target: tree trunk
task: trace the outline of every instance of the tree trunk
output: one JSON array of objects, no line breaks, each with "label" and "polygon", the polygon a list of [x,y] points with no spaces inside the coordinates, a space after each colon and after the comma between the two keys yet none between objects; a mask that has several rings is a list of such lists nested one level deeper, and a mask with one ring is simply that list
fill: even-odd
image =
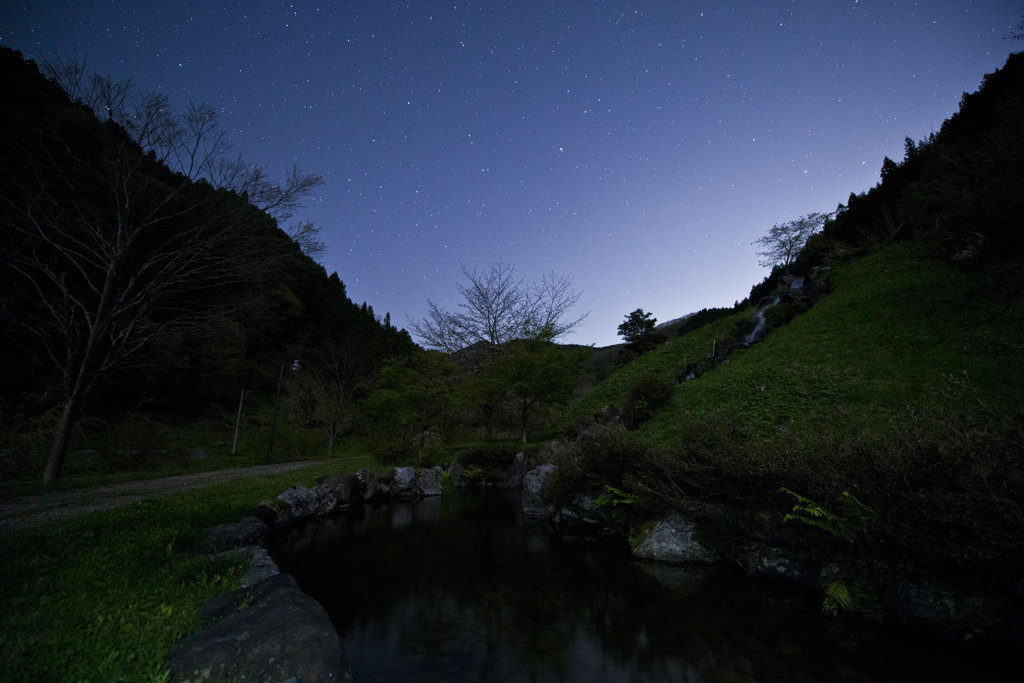
[{"label": "tree trunk", "polygon": [[60,477],[67,453],[76,417],[81,400],[81,396],[76,390],[68,398],[64,406],[44,472],[43,483],[48,484],[54,482]]},{"label": "tree trunk", "polygon": [[329,459],[333,458],[333,453],[335,440],[337,431],[333,423],[328,430],[327,458]]},{"label": "tree trunk", "polygon": [[525,444],[527,443],[527,427],[528,413],[529,407],[524,400],[521,411],[521,429],[522,443]]}]

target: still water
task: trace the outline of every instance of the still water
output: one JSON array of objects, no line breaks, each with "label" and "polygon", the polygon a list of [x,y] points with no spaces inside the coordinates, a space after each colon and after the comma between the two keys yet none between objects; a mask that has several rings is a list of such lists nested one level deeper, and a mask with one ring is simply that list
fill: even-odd
[{"label": "still water", "polygon": [[326,608],[353,657],[353,672],[357,681],[975,681],[1009,680],[1001,663],[881,625],[824,618],[815,592],[751,580],[726,568],[684,568],[632,561],[625,541],[561,534],[548,524],[522,518],[517,493],[476,490],[446,496],[369,505],[294,528],[275,539],[271,552],[278,564]]}]

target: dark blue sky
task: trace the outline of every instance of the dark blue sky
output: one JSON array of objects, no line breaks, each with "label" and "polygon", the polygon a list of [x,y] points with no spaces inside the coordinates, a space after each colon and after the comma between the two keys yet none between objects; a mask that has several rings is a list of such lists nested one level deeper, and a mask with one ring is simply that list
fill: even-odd
[{"label": "dark blue sky", "polygon": [[578,312],[591,315],[567,341],[601,346],[617,342],[616,326],[638,306],[664,321],[707,307],[733,305],[764,277],[751,243],[773,225],[813,211],[828,211],[877,182],[883,157],[902,158],[904,137],[924,138],[955,111],[961,96],[1024,44],[1006,39],[1021,20],[1020,1],[852,2],[307,2],[8,2],[0,6],[0,43],[36,59],[49,56],[87,60],[88,68],[168,95],[178,110],[190,100],[214,105],[238,152],[280,177],[294,163],[326,181],[296,218],[316,222],[329,249],[320,259],[328,271],[337,271],[356,303],[367,302],[399,326],[425,314],[427,299],[455,308],[461,266],[484,269],[500,257],[530,281],[549,273],[572,276],[583,295]]}]

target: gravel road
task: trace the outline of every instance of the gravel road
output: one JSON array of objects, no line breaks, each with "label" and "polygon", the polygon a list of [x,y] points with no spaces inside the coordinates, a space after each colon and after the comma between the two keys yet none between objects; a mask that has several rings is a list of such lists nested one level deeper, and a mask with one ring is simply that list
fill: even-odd
[{"label": "gravel road", "polygon": [[168,477],[133,481],[69,491],[19,497],[0,501],[0,533],[34,526],[55,519],[123,506],[140,500],[156,498],[180,491],[204,487],[238,478],[284,472],[316,464],[312,462],[293,462]]}]

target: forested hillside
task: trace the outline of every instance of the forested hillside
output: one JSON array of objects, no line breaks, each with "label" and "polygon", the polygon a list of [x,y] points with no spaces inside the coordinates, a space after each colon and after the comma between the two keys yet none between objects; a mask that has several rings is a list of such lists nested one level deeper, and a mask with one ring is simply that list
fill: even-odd
[{"label": "forested hillside", "polygon": [[0,149],[0,312],[3,348],[0,354],[0,411],[5,437],[2,473],[23,475],[46,460],[41,448],[49,450],[48,480],[58,478],[70,439],[81,430],[138,421],[194,419],[232,413],[242,390],[271,395],[283,374],[294,395],[302,395],[302,420],[325,431],[329,449],[377,368],[389,357],[410,353],[414,346],[408,334],[349,299],[339,275],[326,273],[278,224],[282,207],[293,208],[320,180],[297,171],[279,184],[267,179],[262,170],[234,158],[212,111],[194,105],[175,118],[160,97],[132,91],[127,83],[93,82],[92,105],[105,102],[106,120],[29,61],[10,49],[0,49],[0,66],[6,90],[0,116],[4,132]]}]

